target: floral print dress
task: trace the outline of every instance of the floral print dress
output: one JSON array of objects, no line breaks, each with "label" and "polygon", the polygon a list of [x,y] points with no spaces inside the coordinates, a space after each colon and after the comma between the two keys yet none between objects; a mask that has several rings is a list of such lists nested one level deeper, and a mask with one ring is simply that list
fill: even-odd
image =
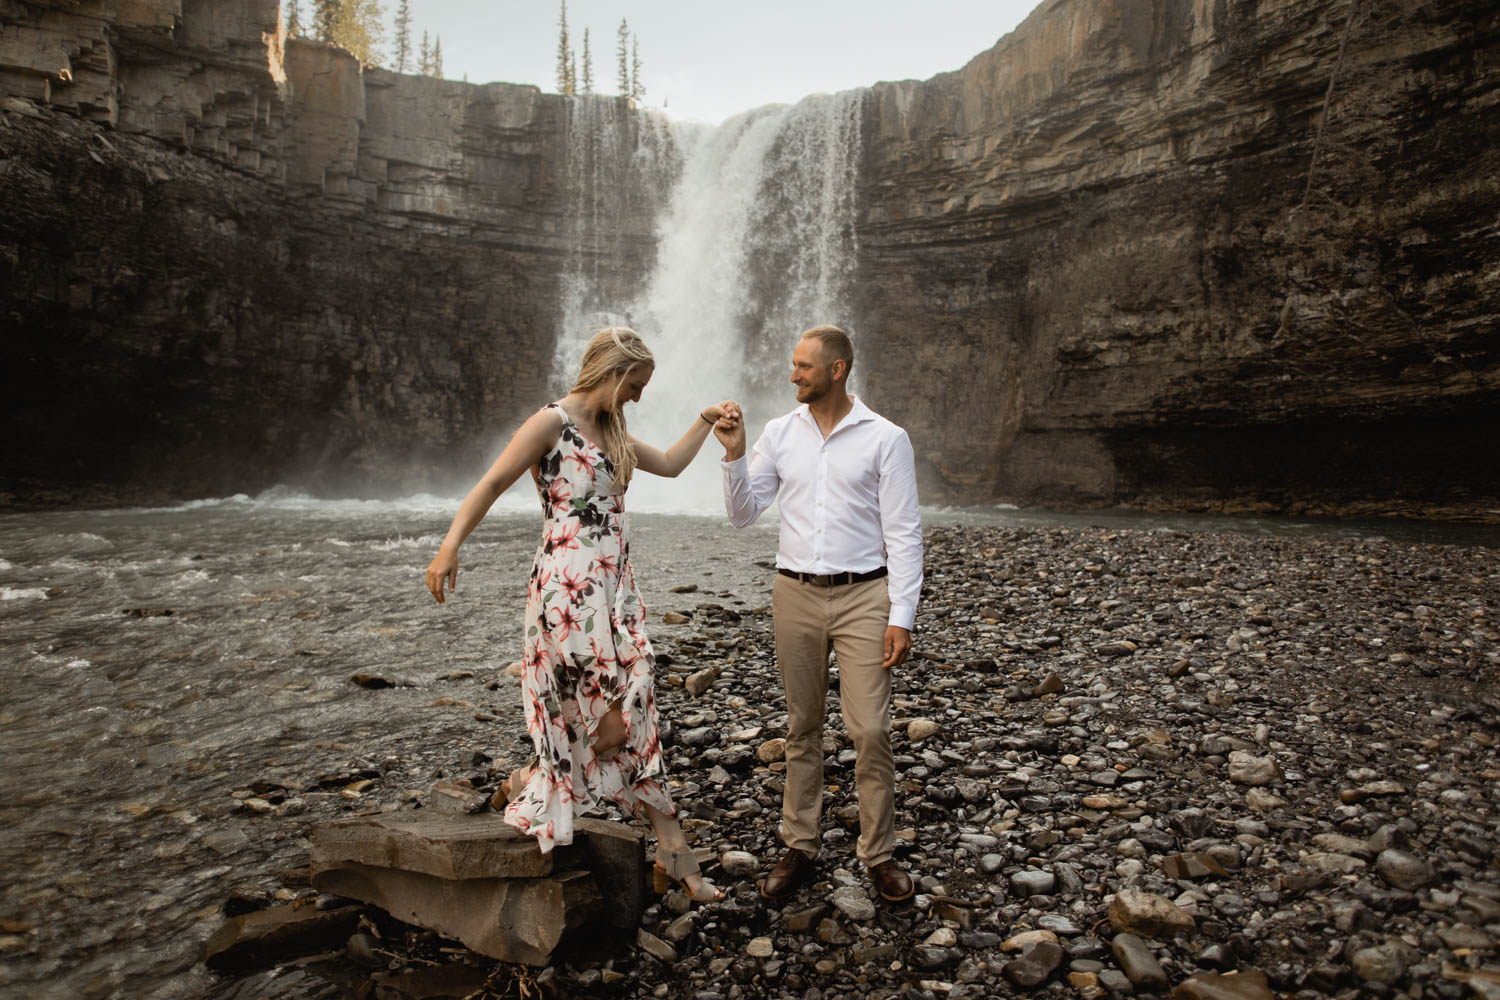
[{"label": "floral print dress", "polygon": [[[669,814],[675,811],[666,789],[654,693],[654,656],[644,629],[644,611],[631,566],[623,492],[615,487],[613,464],[597,446],[585,438],[560,406],[551,404],[565,420],[555,447],[541,459],[537,483],[544,514],[542,536],[531,573],[525,622],[522,687],[525,720],[539,759],[526,786],[505,808],[506,821],[537,838],[542,852],[573,841],[574,815],[589,811],[608,799],[629,816],[643,803]],[[590,748],[600,719],[618,702],[627,731],[625,743],[609,760],[597,759]]]}]

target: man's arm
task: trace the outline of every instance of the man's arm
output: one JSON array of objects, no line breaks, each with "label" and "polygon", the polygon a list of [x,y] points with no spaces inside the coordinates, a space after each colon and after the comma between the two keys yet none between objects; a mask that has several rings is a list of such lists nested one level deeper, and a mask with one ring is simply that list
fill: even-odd
[{"label": "man's arm", "polygon": [[714,430],[725,447],[725,457],[722,464],[725,507],[728,518],[735,527],[742,528],[754,522],[774,501],[779,491],[780,481],[767,432],[757,441],[753,454],[746,459],[744,422],[741,417],[736,426],[725,428],[722,421]]},{"label": "man's arm", "polygon": [[891,605],[885,639],[885,666],[889,668],[902,662],[907,655],[923,578],[923,545],[920,510],[918,500],[913,450],[906,432],[900,429],[882,449],[879,499],[882,534],[889,568],[888,586]]}]

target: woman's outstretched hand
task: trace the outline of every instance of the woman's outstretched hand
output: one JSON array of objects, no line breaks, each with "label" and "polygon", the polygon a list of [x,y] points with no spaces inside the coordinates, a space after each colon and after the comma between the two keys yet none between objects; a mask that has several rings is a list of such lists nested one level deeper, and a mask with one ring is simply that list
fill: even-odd
[{"label": "woman's outstretched hand", "polygon": [[426,569],[426,582],[429,590],[439,604],[445,602],[444,584],[449,593],[455,592],[458,569],[457,553],[442,547]]},{"label": "woman's outstretched hand", "polygon": [[700,416],[711,424],[716,431],[727,422],[733,422],[741,419],[742,415],[738,404],[730,399],[719,404],[713,404],[706,407],[700,412]]}]

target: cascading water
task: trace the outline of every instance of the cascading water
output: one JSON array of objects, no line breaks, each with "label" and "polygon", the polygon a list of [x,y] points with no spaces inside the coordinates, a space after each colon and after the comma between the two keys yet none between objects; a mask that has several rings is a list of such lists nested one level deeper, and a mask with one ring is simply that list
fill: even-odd
[{"label": "cascading water", "polygon": [[[586,163],[598,155],[623,157],[643,179],[649,169],[671,168],[670,194],[655,226],[655,260],[637,295],[618,296],[617,273],[606,268],[609,235],[617,196],[590,174],[578,192],[579,215],[587,217],[588,242],[565,282],[564,325],[557,355],[559,384],[571,377],[589,333],[606,323],[627,323],[643,335],[657,357],[657,370],[643,402],[629,412],[633,434],[665,448],[677,439],[703,405],[731,397],[745,406],[752,441],[764,422],[796,405],[787,379],[796,334],[809,326],[833,321],[848,328],[847,292],[855,258],[854,201],[863,90],[810,97],[794,106],[771,106],[739,115],[717,127],[671,124],[657,116],[637,134],[648,150],[589,146],[594,132],[575,137],[574,158]],[[713,512],[721,509],[717,445],[712,440],[690,470],[674,482],[643,475],[631,489],[631,509]],[[654,182],[638,180],[639,189],[660,191],[665,185],[659,174]]]},{"label": "cascading water", "polygon": [[661,113],[645,109],[631,110],[623,99],[588,95],[568,98],[568,157],[566,171],[569,199],[565,233],[570,250],[561,280],[561,322],[554,355],[552,385],[557,394],[567,392],[590,334],[601,327],[629,323],[623,309],[649,263],[649,234],[682,171],[682,141],[692,141],[694,131],[676,126]]}]

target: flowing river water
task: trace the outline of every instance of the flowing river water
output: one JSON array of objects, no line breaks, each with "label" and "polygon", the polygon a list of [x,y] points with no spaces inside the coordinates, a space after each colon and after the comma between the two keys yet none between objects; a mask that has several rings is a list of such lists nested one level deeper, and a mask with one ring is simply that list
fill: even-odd
[{"label": "flowing river water", "polygon": [[[481,773],[479,753],[504,762],[522,757],[524,737],[515,684],[503,671],[520,653],[519,621],[540,519],[524,483],[506,496],[467,544],[457,597],[439,608],[425,591],[421,575],[456,506],[456,500],[422,496],[394,502],[316,500],[284,492],[155,508],[0,515],[0,651],[5,666],[0,716],[0,867],[6,879],[0,997],[323,996],[333,987],[295,972],[244,990],[217,981],[197,963],[202,942],[222,920],[221,905],[237,889],[263,894],[280,872],[307,864],[307,826],[354,809],[407,807],[437,777]],[[737,532],[716,515],[648,510],[632,514],[633,552],[652,617],[706,600],[754,607],[767,604],[776,539],[774,520]],[[1372,526],[1104,513],[1063,515],[989,508],[927,511],[929,523],[1062,524],[1354,535]],[[1420,540],[1496,545],[1500,529],[1388,524],[1379,530]],[[275,812],[255,815],[242,802],[252,791],[281,790]],[[354,674],[377,675],[399,686],[373,692],[350,681]],[[347,797],[342,790],[369,773],[378,776],[376,792]]]}]

